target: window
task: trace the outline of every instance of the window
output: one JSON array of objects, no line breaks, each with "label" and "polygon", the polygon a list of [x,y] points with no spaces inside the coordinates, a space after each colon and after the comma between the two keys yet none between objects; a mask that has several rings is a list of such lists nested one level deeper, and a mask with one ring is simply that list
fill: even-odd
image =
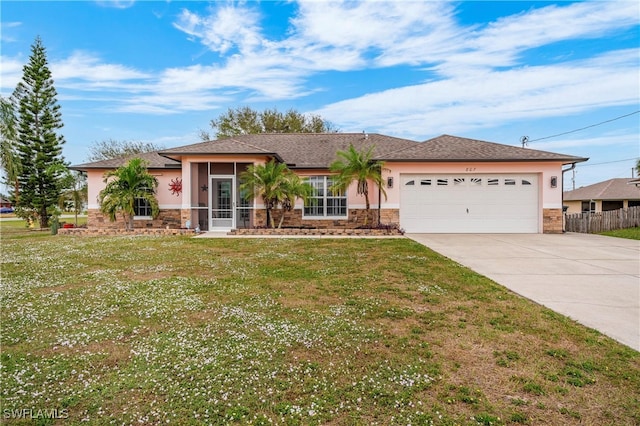
[{"label": "window", "polygon": [[582,201],[581,205],[581,209],[583,213],[591,213],[595,212],[596,205],[595,201]]},{"label": "window", "polygon": [[470,181],[473,185],[482,185],[482,178],[471,178]]},{"label": "window", "polygon": [[136,198],[134,202],[134,216],[148,217],[152,217],[151,206],[147,200],[143,198]]},{"label": "window", "polygon": [[499,179],[495,178],[490,178],[492,179],[488,179],[488,185],[491,186],[499,185]]},{"label": "window", "polygon": [[522,182],[521,182],[523,186],[530,185],[531,185],[531,182],[527,180],[523,179]]},{"label": "window", "polygon": [[506,178],[504,182],[505,185],[508,186],[512,186],[516,185],[516,179]]},{"label": "window", "polygon": [[463,185],[465,182],[465,178],[454,178],[453,181],[454,181],[454,185]]},{"label": "window", "polygon": [[420,181],[420,185],[425,186],[430,186],[431,184],[431,179],[423,179]]},{"label": "window", "polygon": [[310,176],[307,181],[315,188],[314,196],[310,197],[304,208],[304,217],[316,217],[320,218],[329,217],[347,217],[347,199],[346,192],[340,193],[333,192],[329,189],[333,183],[332,177],[327,176]]},{"label": "window", "polygon": [[441,179],[437,179],[437,185],[440,186],[447,186],[448,184],[448,179],[446,178],[439,178]]},{"label": "window", "polygon": [[409,181],[404,185],[408,186],[412,186],[415,185],[415,180],[411,180]]}]

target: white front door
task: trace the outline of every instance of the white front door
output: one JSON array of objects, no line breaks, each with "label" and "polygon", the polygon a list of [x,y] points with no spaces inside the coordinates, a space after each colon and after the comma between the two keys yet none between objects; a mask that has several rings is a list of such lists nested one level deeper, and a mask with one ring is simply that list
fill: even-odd
[{"label": "white front door", "polygon": [[209,230],[229,230],[235,228],[235,182],[235,177],[231,176],[212,176],[210,188],[210,213]]}]

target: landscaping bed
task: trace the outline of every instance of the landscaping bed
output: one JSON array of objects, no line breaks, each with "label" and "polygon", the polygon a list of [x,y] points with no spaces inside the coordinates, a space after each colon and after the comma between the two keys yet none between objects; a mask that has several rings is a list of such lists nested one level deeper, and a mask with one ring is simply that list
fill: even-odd
[{"label": "landscaping bed", "polygon": [[273,236],[357,236],[373,236],[377,237],[386,236],[400,236],[404,234],[398,228],[378,228],[334,229],[302,228],[253,228],[251,229],[235,229],[229,232],[229,235],[246,236],[254,235]]},{"label": "landscaping bed", "polygon": [[57,234],[62,235],[89,236],[104,236],[127,235],[165,236],[178,235],[196,235],[195,229],[177,228],[172,229],[162,228],[143,228],[131,230],[117,229],[80,228],[63,228],[58,229]]}]

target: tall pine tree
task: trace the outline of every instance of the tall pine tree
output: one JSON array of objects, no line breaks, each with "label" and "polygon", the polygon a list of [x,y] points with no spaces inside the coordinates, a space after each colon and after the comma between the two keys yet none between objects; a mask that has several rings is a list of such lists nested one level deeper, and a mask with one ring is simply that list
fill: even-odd
[{"label": "tall pine tree", "polygon": [[57,130],[63,127],[60,110],[56,98],[57,94],[47,62],[46,51],[39,36],[31,47],[31,54],[28,64],[24,66],[22,80],[17,86],[12,96],[17,112],[16,146],[20,165],[20,172],[18,178],[20,189],[20,194],[14,194],[18,211],[22,211],[25,216],[32,214],[38,218],[41,227],[49,227],[50,207],[57,206],[61,193],[61,175],[66,167],[62,155],[63,136],[57,134]]}]

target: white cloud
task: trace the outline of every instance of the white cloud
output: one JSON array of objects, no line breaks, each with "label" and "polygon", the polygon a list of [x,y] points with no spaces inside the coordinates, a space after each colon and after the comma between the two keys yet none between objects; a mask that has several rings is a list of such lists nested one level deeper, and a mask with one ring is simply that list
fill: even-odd
[{"label": "white cloud", "polygon": [[640,17],[637,2],[622,1],[614,4],[603,2],[582,2],[561,6],[553,5],[515,15],[502,18],[490,24],[487,28],[482,30],[473,44],[482,50],[507,50],[537,47],[558,41],[580,38],[596,38],[608,33],[613,29],[617,30],[621,28],[636,25],[640,22]]},{"label": "white cloud", "polygon": [[16,28],[22,25],[22,22],[11,21],[13,22],[1,22],[0,27],[3,29],[0,32],[0,40],[4,43],[11,43],[16,41],[17,39],[8,34],[10,29]]},{"label": "white cloud", "polygon": [[640,23],[640,16],[637,3],[630,1],[615,2],[580,2],[561,7],[553,5],[502,18],[474,31],[465,34],[461,45],[463,48],[446,58],[436,69],[443,75],[465,74],[478,68],[494,68],[518,65],[521,61],[521,55],[528,50],[567,40],[599,38],[613,31],[617,31]]},{"label": "white cloud", "polygon": [[638,79],[637,57],[640,50],[633,49],[610,53],[588,60],[545,66],[517,68],[505,71],[479,70],[470,74],[376,93],[328,105],[314,112],[328,119],[355,128],[374,122],[379,132],[419,137],[425,134],[458,132],[491,127],[511,121],[526,118],[553,117],[602,107],[637,104],[640,85]]},{"label": "white cloud", "polygon": [[53,62],[50,67],[54,78],[61,81],[78,80],[87,82],[91,82],[93,87],[98,87],[111,82],[120,82],[128,80],[146,79],[151,75],[136,70],[132,68],[117,64],[106,64],[101,62],[100,58],[85,52],[75,52],[69,57],[59,61]]},{"label": "white cloud", "polygon": [[294,37],[312,43],[326,46],[354,48],[363,51],[374,48],[385,51],[408,39],[420,39],[426,34],[436,31],[442,31],[453,25],[451,21],[453,8],[449,3],[439,2],[332,2],[302,1],[297,16],[291,19],[294,30]]},{"label": "white cloud", "polygon": [[0,59],[0,89],[3,94],[11,94],[22,77],[24,62],[16,58],[1,56]]},{"label": "white cloud", "polygon": [[107,7],[120,9],[124,9],[132,7],[135,3],[135,0],[96,0],[96,4],[103,7]]},{"label": "white cloud", "polygon": [[610,132],[601,136],[591,137],[580,137],[579,134],[573,138],[569,139],[566,138],[557,140],[533,142],[528,146],[531,148],[548,151],[558,151],[579,148],[606,147],[612,149],[615,147],[626,147],[637,148],[637,135],[627,131],[618,134]]},{"label": "white cloud", "polygon": [[[342,128],[361,128],[376,123],[379,131],[395,134],[420,135],[437,123],[442,132],[483,128],[516,119],[574,113],[596,107],[631,104],[638,101],[638,50],[619,51],[580,61],[554,63],[529,67],[523,66],[521,56],[527,50],[566,40],[601,36],[639,23],[637,2],[591,2],[545,7],[502,18],[484,27],[466,27],[457,22],[455,5],[447,2],[347,2],[303,1],[298,4],[286,33],[268,36],[261,25],[263,17],[255,3],[213,3],[206,14],[198,14],[184,8],[173,25],[189,38],[202,44],[217,55],[219,61],[166,69],[152,73],[121,64],[107,63],[89,52],[75,52],[69,57],[50,64],[57,87],[67,89],[67,99],[91,90],[91,99],[106,100],[113,110],[158,114],[213,109],[224,103],[293,100],[325,89],[308,83],[313,75],[329,72],[342,72],[347,79],[350,71],[406,65],[429,81],[382,91],[327,105],[316,111]],[[20,78],[23,63],[14,58],[2,58],[2,89],[15,87]],[[110,6],[133,2],[108,2]]]},{"label": "white cloud", "polygon": [[[309,77],[320,72],[335,71],[345,72],[370,68],[381,68],[400,65],[426,66],[445,79],[435,86],[446,87],[460,83],[466,88],[459,99],[452,94],[461,92],[454,87],[447,91],[447,103],[456,98],[459,103],[466,102],[469,90],[485,100],[496,90],[485,82],[486,73],[500,67],[517,66],[521,52],[563,40],[594,37],[638,23],[637,5],[633,2],[594,2],[571,4],[567,6],[549,6],[503,18],[484,27],[464,27],[455,22],[455,8],[448,2],[348,2],[301,1],[284,38],[269,40],[261,31],[259,13],[244,4],[213,7],[208,15],[200,16],[185,9],[175,26],[225,58],[224,53],[233,51],[222,64],[210,69],[220,87],[229,86],[245,92],[245,96],[270,100],[292,99],[323,89],[308,86]],[[400,89],[403,97],[390,103],[395,105],[415,96],[405,94],[416,87]],[[388,103],[390,94],[399,93],[392,90],[380,94]],[[199,81],[217,83],[203,75]],[[193,70],[181,70],[187,76]],[[246,78],[247,70],[251,70],[251,78]]]},{"label": "white cloud", "polygon": [[203,17],[184,9],[174,24],[176,28],[198,39],[211,50],[223,54],[234,48],[245,53],[253,52],[261,44],[262,40],[258,23],[260,16],[254,9],[246,7],[227,4],[212,10],[212,13],[208,16]]}]

